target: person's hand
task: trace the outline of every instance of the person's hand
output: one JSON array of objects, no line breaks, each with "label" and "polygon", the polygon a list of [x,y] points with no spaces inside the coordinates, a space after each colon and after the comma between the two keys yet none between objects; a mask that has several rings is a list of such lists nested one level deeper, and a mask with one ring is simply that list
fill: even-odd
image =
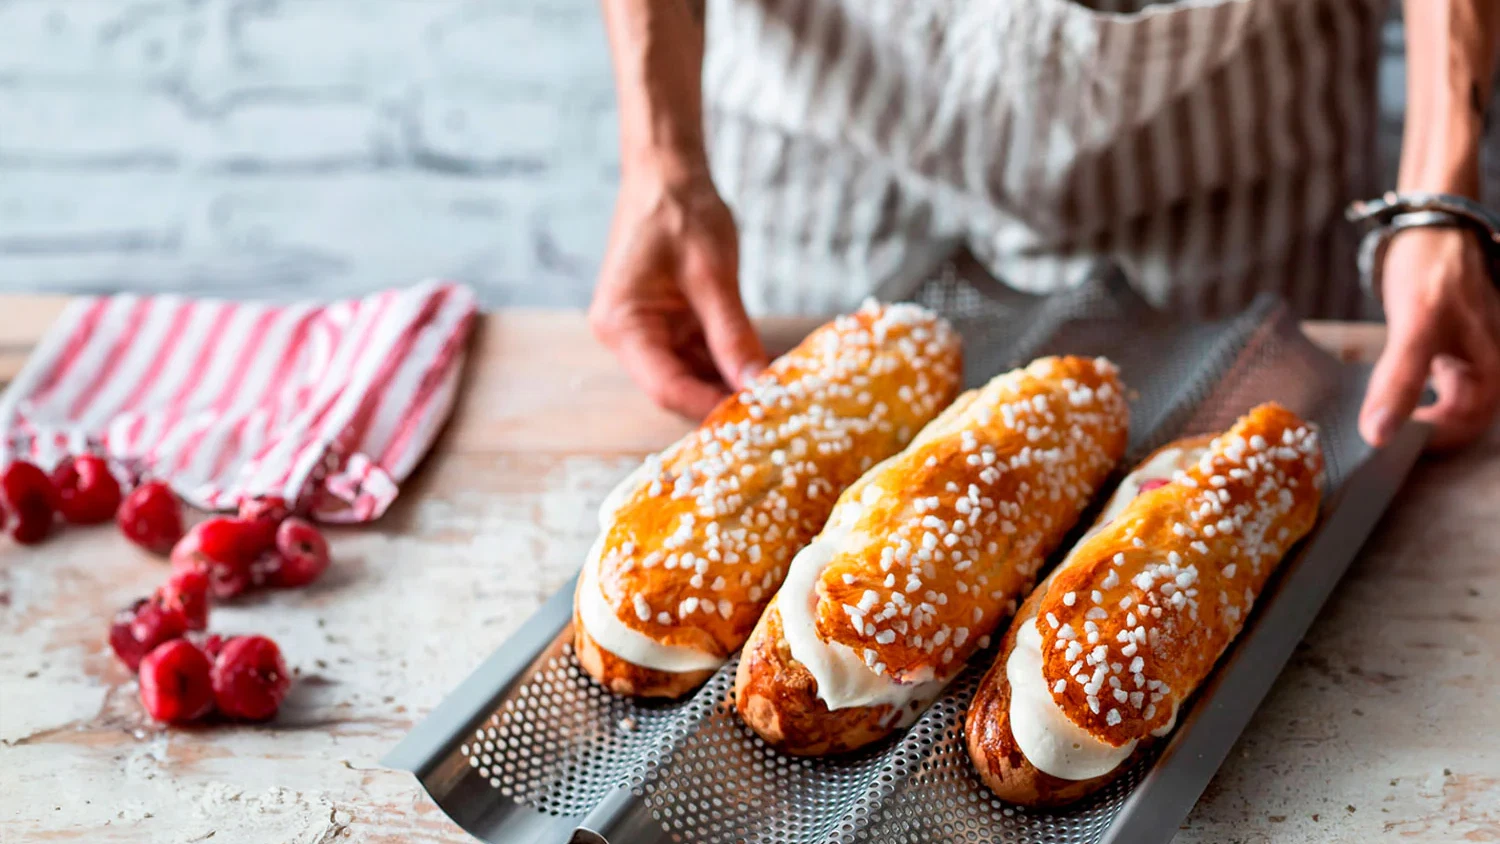
[{"label": "person's hand", "polygon": [[[1491,281],[1482,248],[1470,232],[1454,229],[1407,229],[1394,236],[1387,249],[1383,269],[1383,296],[1388,328],[1387,341],[1372,376],[1360,416],[1360,431],[1366,440],[1377,447],[1389,443],[1408,416],[1434,425],[1430,448],[1455,448],[1476,439],[1488,429],[1500,407],[1500,297]],[[1418,410],[1417,405],[1429,379],[1438,396],[1436,403]]]},{"label": "person's hand", "polygon": [[658,405],[695,419],[703,417],[732,389],[737,389],[766,366],[766,353],[744,309],[739,293],[737,235],[734,220],[706,174],[678,179],[626,174],[619,193],[609,241],[588,318],[594,333],[617,356],[630,375]]}]

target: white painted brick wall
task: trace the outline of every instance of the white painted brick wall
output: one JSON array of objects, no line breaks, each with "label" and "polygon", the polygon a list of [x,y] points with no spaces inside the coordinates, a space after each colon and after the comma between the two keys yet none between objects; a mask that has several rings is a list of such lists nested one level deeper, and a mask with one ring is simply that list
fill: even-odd
[{"label": "white painted brick wall", "polygon": [[120,289],[184,289],[233,296],[337,296],[437,274],[479,286],[487,303],[578,304],[586,300],[606,231],[617,169],[612,87],[596,0],[494,0],[326,0],[159,2],[132,0],[14,0],[0,4],[0,290],[100,291]]}]

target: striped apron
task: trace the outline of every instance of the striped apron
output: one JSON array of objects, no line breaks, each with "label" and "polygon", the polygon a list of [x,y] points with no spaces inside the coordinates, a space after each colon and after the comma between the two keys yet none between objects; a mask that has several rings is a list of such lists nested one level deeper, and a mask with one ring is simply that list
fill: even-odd
[{"label": "striped apron", "polygon": [[1303,316],[1352,317],[1366,310],[1353,265],[1354,234],[1340,219],[1346,201],[1375,192],[1376,70],[1387,0],[927,0],[710,0],[703,74],[712,173],[739,223],[742,291],[752,312],[828,312],[847,309],[864,296],[901,297],[958,247],[966,246],[1003,282],[1027,292],[1046,292],[1079,283],[1101,259],[1119,263],[1149,300],[1182,312],[1208,316],[1236,310],[1261,290],[1280,292]]}]

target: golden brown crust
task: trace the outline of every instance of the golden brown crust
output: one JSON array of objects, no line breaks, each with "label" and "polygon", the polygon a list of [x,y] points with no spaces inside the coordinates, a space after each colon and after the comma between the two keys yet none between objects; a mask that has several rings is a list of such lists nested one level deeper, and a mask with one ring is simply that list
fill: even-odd
[{"label": "golden brown crust", "polygon": [[715,668],[688,672],[673,672],[644,668],[621,658],[603,649],[583,627],[576,608],[577,600],[575,591],[575,607],[572,621],[574,650],[580,665],[603,686],[615,694],[640,697],[661,698],[675,698],[683,696],[705,682],[715,673]]},{"label": "golden brown crust", "polygon": [[[946,322],[916,305],[871,305],[820,327],[745,388],[721,403],[699,428],[644,464],[638,481],[605,522],[594,583],[623,626],[661,645],[691,648],[713,658],[726,658],[740,647],[785,574],[790,558],[821,528],[841,491],[872,465],[899,450],[956,395],[962,376],[959,338]],[[585,642],[580,625],[578,651],[601,650],[599,642]],[[609,686],[640,687],[595,674]],[[673,688],[669,681],[644,687]]]},{"label": "golden brown crust", "polygon": [[[1187,454],[1199,446],[1208,449],[1164,485],[1140,492],[1115,518],[1096,527],[1027,600],[1010,627],[998,658],[983,678],[966,717],[966,743],[982,780],[1000,797],[1023,805],[1046,806],[1071,802],[1103,787],[1143,755],[1180,705],[1198,686],[1236,635],[1251,604],[1282,557],[1314,524],[1321,496],[1322,459],[1315,432],[1293,413],[1270,403],[1256,408],[1220,437],[1185,439],[1167,446]],[[1137,741],[1131,757],[1103,776],[1073,782],[1038,771],[1017,747],[1009,723],[1010,687],[1005,668],[1021,627],[1035,620],[1042,637],[1043,679],[1063,714],[1101,741],[1116,748]]]},{"label": "golden brown crust", "polygon": [[842,501],[855,501],[867,485],[878,485],[883,494],[863,503],[863,512],[852,528],[859,540],[843,543],[820,575],[816,622],[820,639],[872,654],[878,671],[904,683],[950,674],[978,649],[978,639],[989,634],[1030,588],[1043,561],[1057,547],[1125,451],[1129,413],[1115,368],[1084,357],[1042,358],[960,398],[954,412],[945,413],[910,446],[861,480]]},{"label": "golden brown crust", "polygon": [[[1053,696],[1068,718],[1116,748],[1168,724],[1177,706],[1198,686],[1239,631],[1257,595],[1288,549],[1312,528],[1319,508],[1322,459],[1315,435],[1303,420],[1276,404],[1254,408],[1222,436],[1212,439],[1208,453],[1177,480],[1137,496],[1122,514],[1074,549],[1039,608],[1045,677],[1049,686],[1065,679],[1064,691]],[[1086,671],[1099,682],[1078,682]]]},{"label": "golden brown crust", "polygon": [[818,697],[816,681],[803,665],[793,658],[783,634],[781,618],[774,597],[742,653],[735,684],[735,705],[742,719],[768,743],[790,754],[813,756],[847,752],[879,740],[891,732],[891,722],[900,718],[890,706],[858,707],[830,711]]},{"label": "golden brown crust", "polygon": [[[850,649],[874,673],[893,683],[924,683],[952,676],[989,636],[1031,584],[1040,563],[1071,528],[1124,450],[1129,415],[1114,367],[1106,362],[1075,358],[1049,358],[995,379],[983,389],[966,393],[904,451],[869,472],[845,492],[819,541],[833,544],[832,556],[817,578],[813,623],[822,642]],[[906,704],[908,712],[896,712],[890,705],[828,709],[809,670],[792,656],[779,610],[767,612],[747,642],[737,678],[736,706],[748,724],[771,743],[793,754],[814,755],[847,751],[882,738],[929,705],[927,699]],[[773,606],[785,607],[788,600],[812,600],[812,595],[787,595],[784,588]]]}]

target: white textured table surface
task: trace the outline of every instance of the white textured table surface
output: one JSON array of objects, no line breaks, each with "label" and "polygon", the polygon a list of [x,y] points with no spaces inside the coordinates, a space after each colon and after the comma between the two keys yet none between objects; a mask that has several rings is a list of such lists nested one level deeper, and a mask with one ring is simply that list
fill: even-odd
[{"label": "white textured table surface", "polygon": [[[334,531],[335,568],[312,589],[261,595],[213,613],[215,630],[267,633],[280,641],[299,676],[281,716],[270,726],[163,730],[142,717],[133,680],[111,657],[103,639],[110,612],[161,581],[165,566],[132,550],[108,528],[76,529],[35,550],[0,543],[0,841],[457,842],[465,840],[406,774],[381,769],[376,760],[572,574],[593,536],[593,514],[605,493],[639,458],[681,434],[684,424],[650,407],[588,336],[582,317],[572,313],[506,311],[484,320],[457,415],[431,458],[387,517],[371,528]],[[1500,699],[1499,521],[1500,438],[1418,470],[1177,838],[1193,844],[1350,841],[1384,836],[1417,841],[1500,841],[1500,752],[1490,703]],[[7,379],[62,303],[57,300],[0,299],[0,383]],[[1325,343],[1363,356],[1379,343],[1379,329],[1322,326],[1316,334]],[[793,337],[801,326],[781,323],[775,334]]]}]

